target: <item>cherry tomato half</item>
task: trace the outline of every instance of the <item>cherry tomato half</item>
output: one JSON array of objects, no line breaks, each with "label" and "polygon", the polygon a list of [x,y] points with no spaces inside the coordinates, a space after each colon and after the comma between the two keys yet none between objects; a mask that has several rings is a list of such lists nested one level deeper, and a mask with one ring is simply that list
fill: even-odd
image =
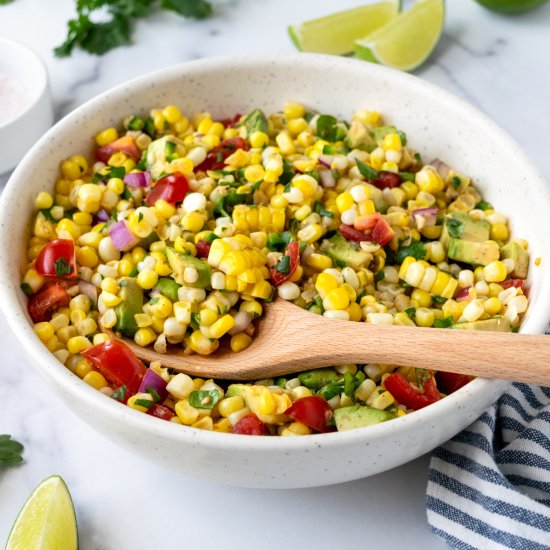
[{"label": "cherry tomato half", "polygon": [[401,182],[399,175],[395,173],[387,171],[381,171],[376,179],[371,182],[374,186],[380,189],[389,188],[393,188],[399,186]]},{"label": "cherry tomato half", "polygon": [[197,257],[202,258],[207,258],[209,254],[211,246],[211,243],[205,240],[199,240],[196,244]]},{"label": "cherry tomato half", "polygon": [[284,413],[294,420],[304,424],[315,431],[324,433],[333,430],[327,423],[333,418],[333,410],[324,398],[318,396],[308,396],[296,400]]},{"label": "cherry tomato half", "polygon": [[300,262],[300,257],[299,253],[300,245],[299,241],[293,241],[287,245],[284,256],[289,256],[289,268],[288,273],[282,273],[274,267],[271,268],[271,280],[274,286],[278,286],[290,279],[296,270]]},{"label": "cherry tomato half", "polygon": [[147,414],[160,418],[164,420],[169,420],[175,416],[174,412],[169,408],[163,405],[155,403],[147,410]]},{"label": "cherry tomato half", "polygon": [[107,164],[109,160],[114,153],[121,152],[136,162],[140,160],[141,156],[141,152],[138,147],[137,147],[133,138],[129,136],[124,136],[108,144],[97,149],[96,154],[97,159]]},{"label": "cherry tomato half", "polygon": [[126,386],[125,401],[139,391],[141,381],[146,372],[146,368],[142,362],[138,359],[129,346],[117,340],[111,340],[91,347],[81,352],[84,357],[115,387]]},{"label": "cherry tomato half", "polygon": [[247,141],[240,137],[234,137],[222,141],[219,146],[212,149],[207,155],[204,161],[196,167],[196,171],[219,170],[223,169],[225,166],[225,160],[238,149],[249,150],[249,145]]},{"label": "cherry tomato half", "polygon": [[74,279],[77,277],[75,256],[75,249],[73,241],[68,239],[57,239],[48,243],[42,248],[35,261],[35,269],[40,275],[67,279]]},{"label": "cherry tomato half", "polygon": [[338,229],[342,236],[348,240],[354,242],[370,241],[371,237],[364,232],[365,231],[360,231],[352,226],[345,224],[341,224]]},{"label": "cherry tomato half", "polygon": [[232,433],[236,434],[247,435],[265,435],[265,426],[263,422],[253,413],[251,413],[242,417],[235,425],[233,428]]},{"label": "cherry tomato half", "polygon": [[448,372],[438,371],[435,375],[437,383],[438,389],[442,392],[446,394],[450,394],[456,391],[471,381],[474,378],[471,376]]},{"label": "cherry tomato half", "polygon": [[394,233],[390,226],[383,216],[377,212],[373,214],[365,216],[360,216],[355,219],[354,224],[355,229],[365,232],[369,237],[369,240],[383,246],[389,243],[393,237]]},{"label": "cherry tomato half", "polygon": [[176,172],[166,176],[157,181],[148,195],[145,199],[145,203],[149,206],[153,206],[158,200],[163,200],[171,204],[181,203],[183,201],[189,190],[189,184],[187,179],[182,173]]},{"label": "cherry tomato half", "polygon": [[509,279],[498,283],[504,289],[506,289],[512,287],[519,288],[523,289],[526,281],[525,279]]},{"label": "cherry tomato half", "polygon": [[54,281],[42,287],[40,291],[30,297],[28,303],[28,312],[33,322],[36,323],[50,320],[54,311],[60,308],[69,306],[70,297],[64,287]]},{"label": "cherry tomato half", "polygon": [[424,381],[422,390],[413,386],[401,372],[396,372],[389,375],[384,382],[384,386],[400,404],[404,405],[410,409],[417,410],[438,401],[441,397],[436,385],[433,372],[428,379]]}]

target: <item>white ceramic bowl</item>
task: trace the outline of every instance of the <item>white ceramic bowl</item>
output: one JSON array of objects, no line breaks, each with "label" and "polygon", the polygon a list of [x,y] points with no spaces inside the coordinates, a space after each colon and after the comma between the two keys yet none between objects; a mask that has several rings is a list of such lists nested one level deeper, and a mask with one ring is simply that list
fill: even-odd
[{"label": "white ceramic bowl", "polygon": [[16,96],[11,93],[14,116],[0,121],[0,174],[7,172],[15,166],[44,132],[49,129],[53,122],[53,108],[46,67],[37,54],[19,42],[0,37],[0,76],[8,77],[11,82],[15,82],[15,89],[11,85],[9,90],[23,91]]},{"label": "white ceramic bowl", "polygon": [[[550,310],[550,239],[546,238],[550,203],[550,190],[515,142],[479,111],[447,93],[415,77],[367,63],[341,58],[298,54],[293,56],[207,59],[184,64],[144,76],[105,93],[72,112],[46,134],[19,165],[3,193],[0,214],[0,257],[11,259],[0,263],[0,303],[11,328],[32,362],[72,411],[107,437],[135,452],[179,471],[230,484],[252,487],[290,488],[327,485],[372,475],[410,461],[445,441],[476,419],[507,388],[506,382],[478,379],[436,404],[396,420],[358,430],[296,438],[250,437],[204,431],[164,422],[125,407],[87,386],[53,357],[34,334],[26,312],[26,298],[19,288],[21,267],[25,262],[25,242],[36,192],[53,187],[61,159],[91,149],[90,135],[119,122],[124,114],[147,112],[150,108],[176,103],[188,114],[206,109],[220,119],[259,106],[268,112],[280,109],[285,100],[299,100],[314,109],[348,118],[356,108],[375,108],[406,132],[411,143],[426,159],[439,158],[474,178],[487,199],[510,217],[513,234],[529,240],[531,257],[529,278],[530,306],[521,331],[540,334],[546,327]],[[539,256],[544,260],[538,267],[532,261]]]}]

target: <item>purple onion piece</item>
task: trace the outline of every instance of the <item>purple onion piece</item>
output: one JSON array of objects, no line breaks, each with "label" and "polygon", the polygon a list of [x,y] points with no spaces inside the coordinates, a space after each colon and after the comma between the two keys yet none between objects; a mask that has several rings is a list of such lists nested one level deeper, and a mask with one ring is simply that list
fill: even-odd
[{"label": "purple onion piece", "polygon": [[253,319],[252,315],[248,313],[243,311],[239,311],[234,317],[235,323],[234,327],[228,331],[229,335],[233,336],[234,335],[243,332],[249,326]]},{"label": "purple onion piece", "polygon": [[468,287],[463,288],[458,294],[455,299],[457,302],[467,300],[470,298],[470,292],[471,286],[466,286]]},{"label": "purple onion piece", "polygon": [[320,170],[319,173],[320,182],[322,187],[327,188],[332,188],[336,186],[336,180],[331,170]]},{"label": "purple onion piece", "polygon": [[320,155],[318,158],[319,163],[324,166],[328,168],[330,168],[334,159],[334,157],[333,156],[325,155]]},{"label": "purple onion piece", "polygon": [[95,214],[94,219],[94,223],[101,222],[106,222],[110,219],[110,215],[105,209],[101,209]]},{"label": "purple onion piece", "polygon": [[148,368],[141,382],[139,389],[139,393],[148,393],[148,388],[149,388],[158,394],[161,402],[167,397],[168,393],[167,388],[166,390],[167,382],[163,378],[150,368]]},{"label": "purple onion piece", "polygon": [[130,249],[139,242],[139,238],[133,234],[124,221],[119,221],[109,227],[109,233],[114,246],[118,251],[126,251]]},{"label": "purple onion piece", "polygon": [[98,290],[96,286],[90,282],[79,279],[78,282],[79,292],[87,296],[94,305],[97,304],[98,294]]},{"label": "purple onion piece", "polygon": [[445,180],[447,177],[450,170],[450,168],[447,164],[442,161],[438,159],[435,159],[429,164],[434,167],[440,176]]},{"label": "purple onion piece", "polygon": [[133,172],[129,173],[124,176],[124,183],[130,187],[147,187],[150,182],[150,173],[146,171],[147,172]]},{"label": "purple onion piece", "polygon": [[[417,209],[412,212],[414,218],[418,227],[427,227],[434,226],[437,221],[437,215],[440,209],[433,207],[435,208],[427,208]],[[417,219],[421,217],[421,220]]]}]

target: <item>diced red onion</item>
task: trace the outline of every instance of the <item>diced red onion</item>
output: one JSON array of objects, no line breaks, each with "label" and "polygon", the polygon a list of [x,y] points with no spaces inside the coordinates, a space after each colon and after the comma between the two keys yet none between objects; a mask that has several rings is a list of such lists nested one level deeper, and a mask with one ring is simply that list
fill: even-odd
[{"label": "diced red onion", "polygon": [[470,298],[470,292],[471,286],[467,286],[461,290],[455,298],[457,302],[462,301],[469,300]]},{"label": "diced red onion", "polygon": [[97,304],[98,294],[98,290],[96,286],[90,282],[79,279],[78,282],[79,292],[87,296],[94,305]]},{"label": "diced red onion", "polygon": [[447,164],[442,161],[438,159],[435,159],[429,164],[434,167],[440,176],[444,179],[446,179],[448,175],[450,168]]},{"label": "diced red onion", "polygon": [[[434,226],[436,224],[439,208],[432,207],[434,208],[423,208],[414,210],[412,213],[416,221],[416,223],[419,228],[426,227]],[[417,219],[421,217],[421,220]]]},{"label": "diced red onion", "polygon": [[330,168],[334,159],[334,157],[333,156],[325,155],[320,155],[318,158],[319,163],[324,166]]},{"label": "diced red onion", "polygon": [[162,402],[167,396],[168,394],[167,388],[166,390],[167,382],[163,378],[150,368],[148,368],[143,378],[139,387],[139,393],[146,393],[148,388],[150,388],[160,396]]},{"label": "diced red onion", "polygon": [[104,209],[100,209],[95,215],[94,217],[96,222],[105,222],[109,220],[110,216],[110,214]]},{"label": "diced red onion", "polygon": [[133,172],[129,173],[124,176],[124,183],[130,187],[148,187],[150,183],[150,173],[147,171],[143,172]]},{"label": "diced red onion", "polygon": [[253,318],[251,314],[244,311],[239,311],[234,317],[235,324],[233,328],[227,332],[232,336],[242,332],[247,329],[251,322]]},{"label": "diced red onion", "polygon": [[109,227],[109,233],[114,246],[118,251],[126,251],[130,249],[139,242],[139,238],[135,235],[131,231],[124,220],[122,220],[114,224]]},{"label": "diced red onion", "polygon": [[327,188],[332,188],[336,186],[336,180],[331,170],[320,170],[319,173],[320,182],[322,187]]}]

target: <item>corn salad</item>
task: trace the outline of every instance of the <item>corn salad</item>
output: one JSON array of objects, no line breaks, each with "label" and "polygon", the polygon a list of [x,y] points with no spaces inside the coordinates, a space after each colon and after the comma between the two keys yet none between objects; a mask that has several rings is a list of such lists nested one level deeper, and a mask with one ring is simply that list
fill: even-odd
[{"label": "corn salad", "polygon": [[227,120],[218,120],[206,111],[187,116],[175,105],[153,110],[146,116],[129,115],[120,127],[105,128],[95,136],[95,159],[76,154],[63,160],[53,191],[38,193],[21,288],[29,297],[28,307],[36,335],[55,356],[87,384],[137,410],[183,425],[224,432],[294,436],[335,429],[344,430],[388,420],[428,405],[470,381],[467,377],[388,365],[342,365],[301,373],[294,377],[235,384],[175,374],[155,363],[145,367],[133,363],[133,380],[109,364],[109,337],[100,330],[101,325],[163,354],[178,345],[190,354],[212,355],[221,344],[239,353],[254,340],[254,319],[262,315],[264,301],[283,299],[328,318],[368,323],[489,330],[517,330],[529,303],[524,288],[529,259],[526,240],[511,239],[507,217],[485,202],[469,177],[436,160],[427,165],[408,143],[404,132],[384,122],[377,111],[359,110],[347,121],[308,110],[304,105],[288,101],[282,111],[267,116],[259,108]]}]

